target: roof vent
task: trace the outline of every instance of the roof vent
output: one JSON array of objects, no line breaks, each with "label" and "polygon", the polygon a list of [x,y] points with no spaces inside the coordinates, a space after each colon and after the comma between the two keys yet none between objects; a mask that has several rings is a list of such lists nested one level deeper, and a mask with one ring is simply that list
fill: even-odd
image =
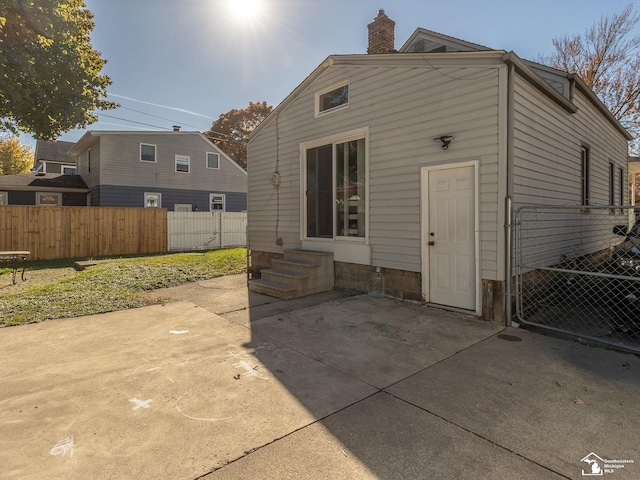
[{"label": "roof vent", "polygon": [[181,128],[181,126],[175,125],[172,127],[174,132],[179,132]]}]

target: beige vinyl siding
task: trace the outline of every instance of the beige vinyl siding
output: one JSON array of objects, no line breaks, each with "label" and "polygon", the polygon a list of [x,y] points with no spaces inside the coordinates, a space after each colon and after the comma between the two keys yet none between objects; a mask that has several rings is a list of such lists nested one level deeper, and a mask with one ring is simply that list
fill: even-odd
[{"label": "beige vinyl siding", "polygon": [[[208,190],[212,192],[223,191],[228,192],[235,191],[242,192],[246,190],[246,174],[220,154],[220,169],[206,169],[206,151],[215,151],[208,142],[198,135],[182,132],[174,134],[170,133],[158,134],[103,134],[100,138],[102,163],[101,168],[101,185],[136,186],[152,185],[157,188],[186,188],[194,190]],[[156,145],[156,163],[140,161],[140,143]],[[175,171],[175,154],[190,156],[190,173],[179,173]]]},{"label": "beige vinyl siding", "polygon": [[[576,206],[581,205],[581,147],[586,144],[590,150],[590,205],[609,205],[609,164],[613,163],[615,169],[627,170],[627,141],[619,131],[601,115],[579,90],[575,90],[573,102],[579,110],[572,115],[538,94],[537,90],[518,77],[515,84],[513,198],[516,206],[526,204]],[[610,237],[599,228],[611,229],[603,222],[594,222],[589,219],[579,222],[581,208],[574,208],[564,213],[547,214],[549,221],[545,221],[541,212],[533,246],[527,250],[531,256],[527,261],[540,265],[558,264],[563,255],[576,256],[610,248]]]},{"label": "beige vinyl siding", "polygon": [[[100,184],[101,175],[100,174],[101,148],[100,140],[98,140],[91,145],[90,149],[85,150],[79,157],[79,161],[77,165],[77,174],[81,175],[86,184],[90,189]],[[89,151],[90,151],[91,163],[91,170],[89,173],[88,162]]]},{"label": "beige vinyl siding", "polygon": [[[286,249],[300,244],[301,195],[300,186],[300,144],[362,128],[369,128],[368,161],[369,197],[369,240],[373,265],[416,272],[421,272],[421,167],[455,161],[478,160],[480,165],[482,237],[481,253],[484,278],[497,278],[496,250],[498,217],[494,212],[498,209],[499,103],[499,69],[504,68],[499,60],[489,59],[484,64],[466,68],[453,65],[443,68],[419,59],[409,67],[393,66],[334,65],[326,69],[309,88],[302,92],[251,140],[249,147],[249,224],[250,248],[261,251],[279,252],[281,248],[276,245],[277,193],[267,179],[275,170],[278,156],[281,179],[278,231]],[[350,104],[348,108],[319,118],[314,118],[314,93],[346,79],[350,80]],[[449,133],[456,138],[446,152],[433,138]]]},{"label": "beige vinyl siding", "polygon": [[579,111],[573,115],[568,113],[537,93],[535,89],[520,79],[515,87],[513,196],[516,203],[524,204],[563,205],[579,205],[581,200],[580,189],[580,149],[583,144],[590,146],[591,168],[591,204],[607,205],[609,201],[608,170],[610,162],[626,171],[627,143],[620,133],[594,110],[580,92],[576,91],[574,101]]}]

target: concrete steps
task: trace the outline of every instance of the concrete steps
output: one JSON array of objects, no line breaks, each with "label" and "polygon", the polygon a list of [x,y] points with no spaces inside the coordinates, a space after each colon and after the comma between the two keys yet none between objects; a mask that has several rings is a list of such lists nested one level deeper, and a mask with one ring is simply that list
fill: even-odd
[{"label": "concrete steps", "polygon": [[306,250],[291,250],[283,251],[284,257],[272,260],[273,267],[261,271],[261,279],[249,280],[249,290],[283,299],[296,298],[333,289],[334,285],[334,277],[333,254],[329,252],[322,252]]}]

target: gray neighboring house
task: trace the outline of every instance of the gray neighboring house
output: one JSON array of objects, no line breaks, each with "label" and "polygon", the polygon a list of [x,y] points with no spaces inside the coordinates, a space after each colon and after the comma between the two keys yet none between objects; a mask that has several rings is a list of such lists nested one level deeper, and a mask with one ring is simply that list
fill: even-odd
[{"label": "gray neighboring house", "polygon": [[38,205],[61,206],[86,206],[88,201],[88,188],[84,181],[76,172],[75,160],[68,153],[69,149],[73,146],[73,142],[37,140],[32,173],[0,176],[0,205]]},{"label": "gray neighboring house", "polygon": [[41,174],[27,173],[15,175],[0,175],[0,205],[36,205],[59,206],[86,206],[87,204],[89,190],[80,175],[72,175],[57,173]]},{"label": "gray neighboring house", "polygon": [[34,164],[33,171],[43,173],[58,173],[72,175],[76,174],[76,164],[75,159],[67,153],[74,146],[74,142],[60,141],[48,141],[37,139],[34,157]]},{"label": "gray neighboring house", "polygon": [[[575,205],[625,204],[628,133],[579,77],[522,59],[512,52],[495,50],[419,27],[397,52],[394,45],[394,23],[381,10],[369,29],[369,54],[328,56],[252,133],[248,148],[248,238],[253,276],[292,248],[333,253],[335,286],[366,291],[370,273],[380,266],[385,277],[387,294],[463,310],[499,321],[504,320],[506,267],[505,210],[508,196],[518,204]],[[548,238],[544,241],[558,243],[564,239]]]},{"label": "gray neighboring house", "polygon": [[208,211],[219,210],[233,212],[245,211],[247,207],[247,173],[201,133],[181,131],[176,127],[173,132],[121,131],[88,131],[68,152],[76,161],[78,174],[83,178],[90,190],[92,206],[150,207],[166,208],[170,211]]}]

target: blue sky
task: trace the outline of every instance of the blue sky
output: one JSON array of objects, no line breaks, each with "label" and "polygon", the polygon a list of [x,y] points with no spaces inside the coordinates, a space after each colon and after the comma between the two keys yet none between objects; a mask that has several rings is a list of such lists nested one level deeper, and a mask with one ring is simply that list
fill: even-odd
[{"label": "blue sky", "polygon": [[[244,108],[250,102],[266,101],[275,107],[330,54],[367,53],[367,27],[381,7],[396,24],[396,48],[400,47],[416,28],[421,27],[497,49],[513,50],[522,58],[533,59],[552,50],[552,38],[566,34],[581,33],[602,16],[620,12],[630,0],[447,0],[392,0],[262,0],[259,14],[253,19],[242,19],[233,15],[229,7],[229,0],[85,0],[87,7],[95,14],[92,44],[108,62],[103,71],[114,81],[108,90],[111,99],[121,104],[122,108],[103,113],[99,122],[88,127],[94,130],[170,130],[175,123],[187,130],[206,130],[219,115],[233,108]],[[60,140],[75,141],[87,130],[77,130],[61,135]],[[21,141],[33,145],[33,140],[23,135]]]}]

